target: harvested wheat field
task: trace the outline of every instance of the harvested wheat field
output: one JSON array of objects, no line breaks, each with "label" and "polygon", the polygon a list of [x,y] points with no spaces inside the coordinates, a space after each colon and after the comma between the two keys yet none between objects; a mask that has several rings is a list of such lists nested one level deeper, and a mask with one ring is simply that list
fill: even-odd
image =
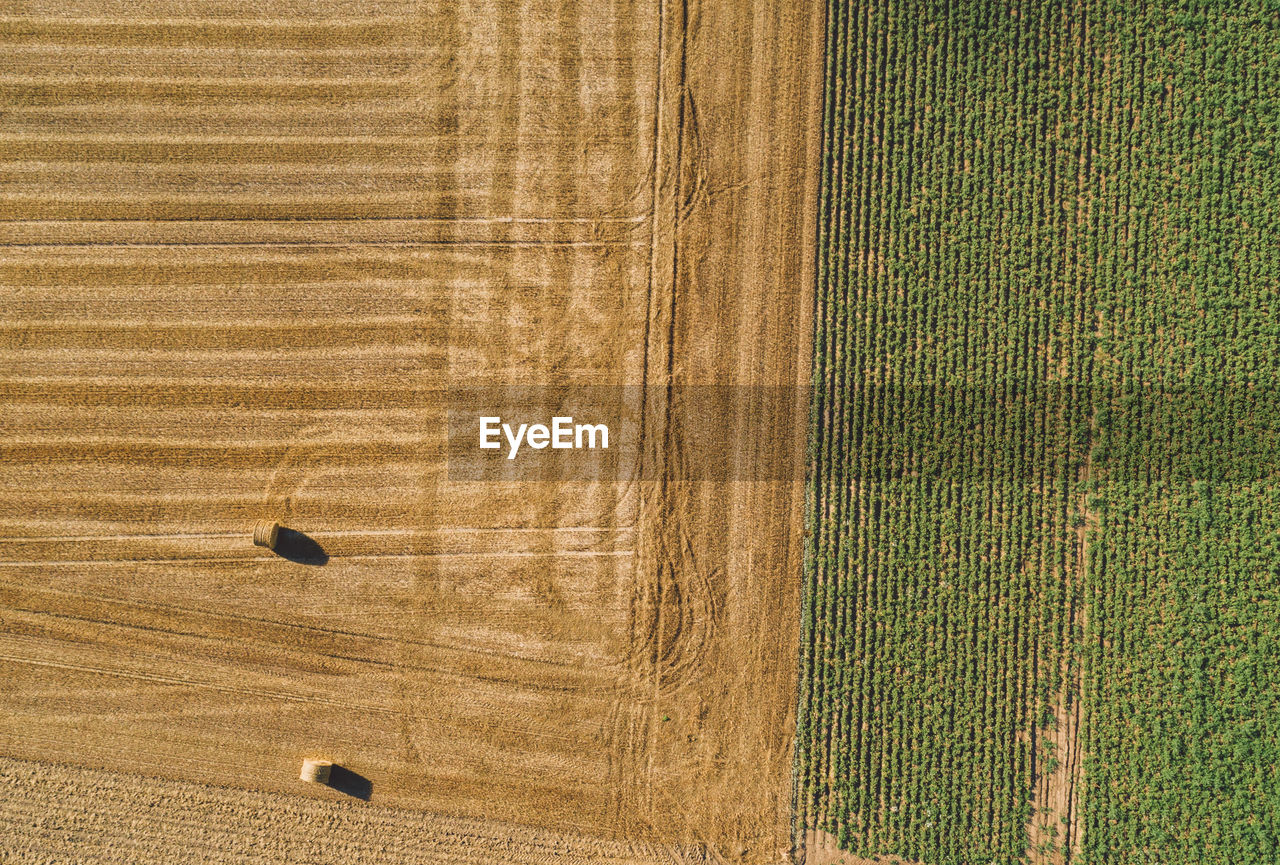
[{"label": "harvested wheat field", "polygon": [[[695,479],[679,458],[681,384],[798,385],[807,381],[823,31],[822,10],[781,2],[327,2],[73,0],[55,5],[17,0],[0,17],[0,399],[0,836],[12,861],[674,862],[779,860],[788,850],[803,485],[778,473],[726,483]],[[625,480],[458,481],[445,459],[449,388],[472,385],[644,385],[634,469]],[[771,436],[731,456],[742,465],[788,463],[805,431]],[[332,759],[346,786],[299,781],[305,757]],[[275,551],[252,543],[260,519],[284,526]]]}]

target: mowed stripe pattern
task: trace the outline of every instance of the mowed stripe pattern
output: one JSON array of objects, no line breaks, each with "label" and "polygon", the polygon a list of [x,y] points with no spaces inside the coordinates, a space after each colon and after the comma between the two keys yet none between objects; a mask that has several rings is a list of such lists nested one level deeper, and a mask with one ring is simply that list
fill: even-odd
[{"label": "mowed stripe pattern", "polygon": [[86,2],[46,17],[40,3],[9,4],[0,23],[0,99],[6,114],[0,133],[0,220],[351,219],[494,217],[577,219],[638,216],[647,210],[643,178],[653,89],[649,52],[636,49],[653,31],[648,4],[560,2],[511,3],[423,1],[370,4],[310,2],[264,9],[232,3],[122,5]]},{"label": "mowed stripe pattern", "polygon": [[[443,437],[446,388],[460,381],[641,381],[644,349],[657,28],[655,3],[280,3],[267,10],[222,2],[125,5],[105,1],[46,8],[37,3],[10,5],[0,23],[0,293],[0,393],[6,416],[0,466],[0,748],[7,755],[294,793],[298,758],[316,748],[374,780],[375,802],[611,835],[620,831],[617,749],[628,748],[624,689],[636,503],[633,490],[449,485]],[[295,562],[251,546],[248,530],[263,515],[310,535],[321,557]]]}]

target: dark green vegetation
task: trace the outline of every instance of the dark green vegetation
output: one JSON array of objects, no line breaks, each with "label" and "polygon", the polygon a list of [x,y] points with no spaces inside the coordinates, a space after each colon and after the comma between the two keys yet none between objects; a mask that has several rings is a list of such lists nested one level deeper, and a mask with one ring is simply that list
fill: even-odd
[{"label": "dark green vegetation", "polygon": [[832,831],[850,851],[935,863],[1280,863],[1280,7],[1273,3],[1175,4],[834,2],[830,5],[807,568],[797,749],[797,827]]}]

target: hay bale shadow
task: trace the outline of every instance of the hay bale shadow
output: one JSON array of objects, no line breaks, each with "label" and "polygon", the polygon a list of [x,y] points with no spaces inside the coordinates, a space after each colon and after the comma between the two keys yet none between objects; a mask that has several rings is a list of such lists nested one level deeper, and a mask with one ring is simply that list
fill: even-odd
[{"label": "hay bale shadow", "polygon": [[355,772],[340,765],[334,764],[331,768],[327,785],[334,790],[364,801],[370,801],[372,790],[372,782],[368,779]]},{"label": "hay bale shadow", "polygon": [[329,556],[317,541],[303,533],[289,528],[281,527],[279,531],[278,539],[274,550],[276,554],[290,561],[304,565],[323,566],[328,562]]}]

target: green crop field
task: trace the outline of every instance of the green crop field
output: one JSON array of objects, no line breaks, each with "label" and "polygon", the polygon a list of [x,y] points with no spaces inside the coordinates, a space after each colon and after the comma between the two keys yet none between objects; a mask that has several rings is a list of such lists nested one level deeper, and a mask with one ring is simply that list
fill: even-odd
[{"label": "green crop field", "polygon": [[1280,3],[1150,3],[844,2],[830,2],[806,572],[796,764],[796,831],[823,830],[854,854],[940,865],[1033,862],[1271,865],[1280,861]]}]

